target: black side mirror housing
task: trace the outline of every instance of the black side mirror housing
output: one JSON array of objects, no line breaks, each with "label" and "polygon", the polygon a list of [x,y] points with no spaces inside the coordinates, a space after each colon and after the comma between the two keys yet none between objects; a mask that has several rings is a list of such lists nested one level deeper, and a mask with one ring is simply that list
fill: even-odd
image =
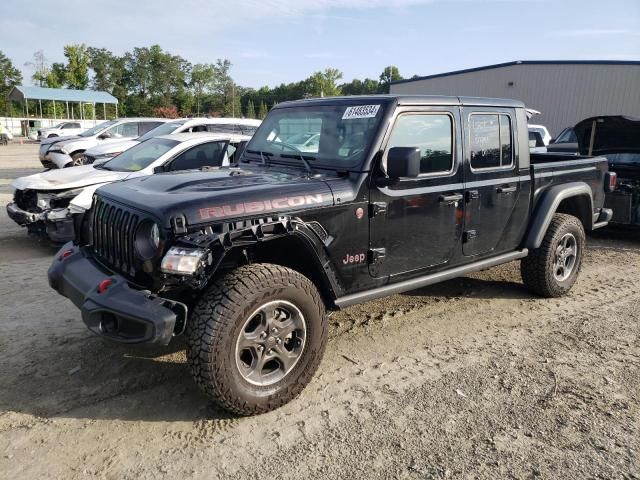
[{"label": "black side mirror housing", "polygon": [[549,140],[549,144],[551,144],[555,143],[555,140],[557,139],[553,138]]},{"label": "black side mirror housing", "polygon": [[394,147],[389,150],[387,158],[387,172],[390,177],[395,179],[404,177],[413,178],[418,177],[420,172],[421,156],[420,148],[415,147]]},{"label": "black side mirror housing", "polygon": [[154,167],[153,172],[155,174],[162,173],[166,171],[165,166],[163,165],[158,166]]},{"label": "black side mirror housing", "polygon": [[104,132],[97,137],[100,139],[106,139],[111,138],[111,134],[107,132]]}]

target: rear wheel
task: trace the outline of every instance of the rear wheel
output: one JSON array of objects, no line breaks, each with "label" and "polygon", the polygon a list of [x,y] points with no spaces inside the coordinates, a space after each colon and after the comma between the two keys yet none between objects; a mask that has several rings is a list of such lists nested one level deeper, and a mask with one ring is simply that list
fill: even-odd
[{"label": "rear wheel", "polygon": [[585,235],[583,226],[579,219],[571,215],[565,214],[555,214],[550,224],[540,247],[530,251],[529,255],[521,261],[521,273],[524,284],[532,291],[544,297],[557,297],[563,295],[569,291],[576,281],[582,262],[585,243]]},{"label": "rear wheel", "polygon": [[196,306],[189,322],[187,336],[187,358],[193,377],[201,389],[223,408],[238,414],[247,415],[270,411],[295,398],[312,378],[323,355],[327,339],[327,324],[324,305],[316,288],[310,280],[294,270],[271,264],[254,264],[241,267],[218,279],[208,290]]}]

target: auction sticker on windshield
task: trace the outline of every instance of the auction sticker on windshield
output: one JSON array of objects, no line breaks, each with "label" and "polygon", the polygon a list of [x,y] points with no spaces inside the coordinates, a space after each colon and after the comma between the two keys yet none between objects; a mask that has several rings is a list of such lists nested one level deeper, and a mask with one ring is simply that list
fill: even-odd
[{"label": "auction sticker on windshield", "polygon": [[359,106],[352,106],[347,108],[344,113],[342,117],[343,120],[356,119],[367,118],[371,118],[375,117],[381,105],[361,105]]}]

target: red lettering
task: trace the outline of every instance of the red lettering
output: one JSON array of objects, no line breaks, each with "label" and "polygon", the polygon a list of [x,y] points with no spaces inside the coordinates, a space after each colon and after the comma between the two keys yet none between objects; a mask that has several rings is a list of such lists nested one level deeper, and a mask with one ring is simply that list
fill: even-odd
[{"label": "red lettering", "polygon": [[305,198],[305,202],[308,204],[318,203],[322,203],[322,194],[318,194],[314,195],[306,195]]},{"label": "red lettering", "polygon": [[243,213],[244,213],[244,205],[240,203],[241,204],[237,204],[234,206],[230,205],[226,205],[223,207],[224,215],[226,216],[239,215]]},{"label": "red lettering", "polygon": [[305,204],[305,198],[301,196],[297,196],[295,197],[289,197],[288,202],[289,206],[294,207],[300,206]]},{"label": "red lettering", "polygon": [[265,208],[263,203],[261,202],[249,202],[244,204],[244,208],[246,213],[257,213],[263,211]]},{"label": "red lettering", "polygon": [[281,198],[279,199],[275,199],[271,201],[273,208],[276,209],[286,208],[288,199],[286,198]]}]

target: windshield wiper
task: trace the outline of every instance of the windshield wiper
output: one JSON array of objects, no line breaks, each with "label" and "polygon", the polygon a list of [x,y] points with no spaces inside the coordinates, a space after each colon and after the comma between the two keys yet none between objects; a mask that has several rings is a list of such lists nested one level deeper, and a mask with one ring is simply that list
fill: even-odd
[{"label": "windshield wiper", "polygon": [[299,158],[304,164],[306,168],[309,175],[313,175],[313,170],[308,160],[313,160],[316,158],[308,156],[306,157],[302,155],[302,153],[297,154],[299,155],[289,154],[280,154],[281,159],[282,158]]},{"label": "windshield wiper", "polygon": [[259,154],[262,161],[262,164],[266,166],[267,164],[265,157],[273,156],[273,153],[264,151],[254,150],[244,150],[248,153],[255,154]]}]

